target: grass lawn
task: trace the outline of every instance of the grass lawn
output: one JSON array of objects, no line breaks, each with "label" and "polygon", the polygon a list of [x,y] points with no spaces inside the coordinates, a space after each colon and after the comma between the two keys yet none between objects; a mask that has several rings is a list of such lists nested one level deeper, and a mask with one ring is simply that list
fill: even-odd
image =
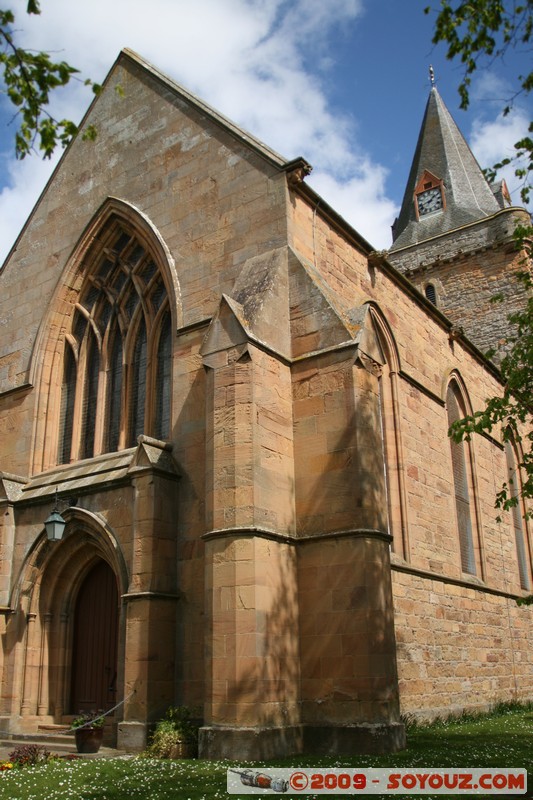
[{"label": "grass lawn", "polygon": [[[182,761],[164,761],[142,758],[56,761],[41,765],[0,772],[0,800],[129,800],[210,800],[214,798],[238,798],[226,793],[226,769],[235,765],[228,762]],[[424,727],[413,726],[408,729],[408,747],[404,752],[383,756],[357,756],[335,759],[297,756],[262,764],[237,764],[241,767],[251,767],[274,773],[276,767],[342,767],[357,768],[385,767],[422,769],[432,767],[524,768],[533,772],[533,706],[520,709],[501,709],[492,715],[449,722],[443,722]],[[528,775],[528,796],[533,798],[533,775]],[[267,791],[265,796],[294,797],[294,792],[279,796]],[[337,798],[355,795],[329,794]],[[438,799],[446,796],[434,794]]]}]

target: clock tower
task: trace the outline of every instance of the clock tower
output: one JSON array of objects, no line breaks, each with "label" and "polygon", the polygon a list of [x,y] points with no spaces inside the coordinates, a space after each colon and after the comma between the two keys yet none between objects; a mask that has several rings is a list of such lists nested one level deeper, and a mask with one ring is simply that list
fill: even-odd
[{"label": "clock tower", "polygon": [[[507,317],[526,302],[523,293],[513,274],[519,269],[521,254],[516,251],[513,234],[517,221],[527,225],[530,217],[524,208],[513,206],[505,183],[489,184],[463,136],[436,89],[432,84],[400,212],[393,226],[393,242],[388,255],[389,261],[410,279],[427,298],[450,318],[481,352],[499,348],[504,342],[508,328]],[[493,304],[490,299],[497,293],[504,295],[504,304]]]}]

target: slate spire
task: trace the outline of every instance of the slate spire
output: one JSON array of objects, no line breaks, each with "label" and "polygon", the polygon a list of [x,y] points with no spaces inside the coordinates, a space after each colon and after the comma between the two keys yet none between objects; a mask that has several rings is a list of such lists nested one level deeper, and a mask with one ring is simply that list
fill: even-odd
[{"label": "slate spire", "polygon": [[417,243],[483,218],[492,215],[502,208],[466,142],[433,83],[431,88],[399,216],[393,226],[393,240],[392,251]]}]

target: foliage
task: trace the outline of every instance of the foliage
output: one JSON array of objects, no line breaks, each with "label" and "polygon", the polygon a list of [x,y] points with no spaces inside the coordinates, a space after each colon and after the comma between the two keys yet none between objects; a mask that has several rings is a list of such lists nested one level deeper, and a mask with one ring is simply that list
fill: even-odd
[{"label": "foliage", "polygon": [[99,728],[104,726],[105,722],[105,717],[98,714],[101,712],[93,711],[91,712],[81,712],[72,722],[72,728],[78,728],[82,727],[93,728]]},{"label": "foliage", "polygon": [[193,711],[185,706],[170,707],[167,711],[166,719],[170,721],[175,730],[179,731],[183,734],[184,738],[190,741],[196,741],[198,736],[198,730],[199,726],[194,717]]},{"label": "foliage", "polygon": [[[509,332],[500,366],[503,388],[502,396],[488,398],[483,409],[455,423],[450,430],[450,436],[456,441],[468,439],[472,433],[490,432],[501,425],[503,440],[519,443],[523,454],[519,467],[524,477],[521,487],[522,496],[527,501],[533,498],[533,433],[531,427],[533,420],[533,283],[531,275],[531,249],[533,237],[533,226],[520,224],[515,229],[516,246],[523,254],[521,269],[516,276],[524,291],[524,306],[519,312],[508,315]],[[462,108],[468,107],[472,75],[488,61],[502,60],[510,49],[529,54],[533,40],[533,0],[441,0],[435,24],[433,43],[447,43],[447,58],[460,60],[464,67],[463,78],[459,86]],[[531,187],[530,174],[533,167],[533,139],[527,135],[515,144],[515,156],[511,159],[504,159],[487,172],[492,181],[501,167],[514,162],[516,176],[522,181],[521,198],[525,204],[529,200]],[[533,88],[533,72],[528,58],[526,71],[518,76],[514,93],[503,109],[503,115],[508,114],[516,97],[530,92]],[[505,482],[496,497],[496,508],[508,510],[519,503],[519,487],[511,487]],[[494,301],[501,302],[506,299],[498,296]],[[529,133],[533,132],[533,121],[529,126]],[[424,12],[429,13],[432,7],[427,7]],[[486,355],[493,357],[494,351]]]},{"label": "foliage", "polygon": [[146,755],[157,758],[171,758],[173,752],[183,741],[183,737],[181,733],[173,728],[171,723],[167,720],[163,720],[158,723],[156,729],[152,735],[151,742],[146,751]]},{"label": "foliage", "polygon": [[[43,763],[30,770],[13,770],[3,773],[0,779],[0,800],[27,800],[39,798],[50,800],[71,800],[75,798],[105,798],[109,800],[170,800],[183,797],[192,800],[227,800],[226,773],[228,767],[244,767],[242,762],[217,762],[202,760],[163,761],[146,758],[117,759],[99,758],[68,761],[64,759]],[[288,767],[334,767],[343,766],[356,768],[463,768],[475,767],[490,768],[510,767],[531,769],[531,729],[533,718],[531,709],[523,708],[471,719],[448,720],[432,725],[420,726],[408,729],[408,748],[403,752],[380,755],[355,755],[339,757],[293,756],[266,763],[255,763],[252,767],[266,771],[275,766]],[[532,775],[529,776],[528,797],[533,793]],[[232,795],[237,800],[251,795]],[[392,795],[385,795],[383,800],[390,800]],[[305,795],[310,800],[314,795]]]},{"label": "foliage", "polygon": [[463,710],[460,714],[452,713],[445,715],[444,717],[438,716],[429,721],[421,719],[409,714],[402,717],[402,720],[405,724],[408,735],[420,729],[425,730],[446,727],[450,725],[454,726],[475,723],[495,722],[498,717],[533,711],[533,701],[527,701],[523,702],[515,701],[501,701],[495,703],[489,712],[475,710],[471,711]]},{"label": "foliage", "polygon": [[516,602],[518,606],[525,605],[533,605],[533,595],[528,595],[530,596],[519,598],[517,598]]},{"label": "foliage", "polygon": [[34,744],[24,744],[16,747],[9,755],[9,761],[19,767],[32,766],[47,761],[52,757],[50,751],[43,746]]},{"label": "foliage", "polygon": [[[66,146],[77,132],[78,128],[71,120],[65,119],[57,120],[47,110],[51,92],[57,88],[66,86],[79,71],[65,61],[54,62],[48,52],[27,50],[16,44],[15,15],[10,9],[0,9],[0,66],[4,86],[3,91],[17,110],[18,129],[15,136],[15,149],[18,158],[24,158],[37,146],[45,157],[50,157],[57,145]],[[27,0],[27,13],[31,15],[41,14],[38,0]],[[97,134],[94,126],[89,126],[83,134],[83,138],[93,140]],[[94,93],[98,93],[102,87],[88,80],[84,84],[91,86]]]},{"label": "foliage", "polygon": [[[504,59],[509,50],[526,53],[526,72],[517,76],[517,84],[502,110],[504,115],[509,113],[517,97],[533,90],[533,71],[531,67],[530,51],[533,38],[533,3],[529,0],[441,0],[435,24],[433,40],[434,45],[442,42],[447,45],[447,59],[460,59],[464,67],[462,80],[458,88],[461,99],[461,108],[467,108],[469,104],[469,91],[473,74],[485,65],[487,59],[490,64],[499,59]],[[494,180],[497,170],[511,163],[515,164],[515,173],[522,182],[521,196],[524,203],[528,203],[531,187],[529,176],[533,167],[533,138],[526,136],[515,144],[515,154],[513,158],[505,158],[488,171],[488,178]],[[529,134],[533,133],[533,122],[529,122]],[[424,13],[430,13],[433,9],[427,6]]]},{"label": "foliage", "polygon": [[[533,289],[532,276],[526,272],[521,272],[516,276],[525,289],[525,303],[523,309],[508,316],[512,331],[507,340],[507,349],[501,361],[500,368],[503,385],[503,395],[488,398],[483,409],[452,424],[449,435],[457,442],[470,438],[471,433],[483,433],[501,425],[503,440],[521,444],[522,456],[520,464],[524,478],[521,484],[521,495],[526,500],[531,500],[533,496]],[[515,491],[505,482],[496,497],[496,507],[507,511],[519,503],[519,487],[515,486]]]},{"label": "foliage", "polygon": [[[506,512],[519,505],[521,496],[526,502],[526,518],[533,518],[531,502],[533,498],[533,279],[530,272],[521,272],[516,275],[525,289],[525,304],[521,310],[508,316],[512,332],[507,341],[508,349],[502,359],[500,368],[503,385],[503,395],[488,398],[483,409],[453,423],[448,433],[454,441],[469,440],[472,433],[490,432],[495,427],[501,426],[503,442],[516,442],[520,447],[521,457],[517,466],[520,476],[515,485],[511,487],[512,479],[504,483],[496,495],[495,507]],[[517,605],[533,605],[533,595],[516,599]],[[501,298],[494,298],[497,303]]]},{"label": "foliage", "polygon": [[194,720],[191,710],[184,706],[169,708],[164,719],[159,721],[151,738],[151,742],[146,752],[147,755],[160,758],[167,758],[171,757],[173,749],[183,743],[197,747],[199,724]]}]

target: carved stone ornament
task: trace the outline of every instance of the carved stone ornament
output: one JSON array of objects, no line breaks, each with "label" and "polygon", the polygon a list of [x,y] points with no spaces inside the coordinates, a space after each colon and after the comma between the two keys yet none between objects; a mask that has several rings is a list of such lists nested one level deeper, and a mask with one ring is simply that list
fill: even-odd
[{"label": "carved stone ornament", "polygon": [[366,354],[359,350],[354,363],[359,362],[363,368],[369,372],[376,377],[381,377],[382,373],[382,365],[377,362]]}]

